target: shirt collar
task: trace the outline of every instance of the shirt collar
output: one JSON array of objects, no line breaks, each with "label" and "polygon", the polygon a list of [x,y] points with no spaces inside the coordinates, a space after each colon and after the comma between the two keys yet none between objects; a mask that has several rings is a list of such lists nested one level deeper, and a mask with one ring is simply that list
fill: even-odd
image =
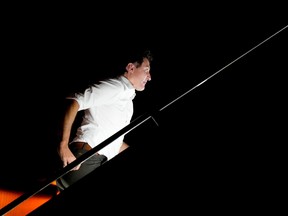
[{"label": "shirt collar", "polygon": [[126,84],[129,89],[134,89],[135,91],[135,89],[131,82],[123,75],[120,76],[120,77],[125,84]]}]

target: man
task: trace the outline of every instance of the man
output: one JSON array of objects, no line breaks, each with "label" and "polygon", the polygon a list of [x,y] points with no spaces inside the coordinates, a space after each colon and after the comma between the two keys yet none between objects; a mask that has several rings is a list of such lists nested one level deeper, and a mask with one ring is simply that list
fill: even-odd
[{"label": "man", "polygon": [[[151,80],[150,68],[150,64],[152,60],[152,56],[150,50],[145,50],[141,52],[135,52],[127,61],[125,72],[118,76],[105,79],[96,84],[89,86],[83,91],[75,93],[71,96],[67,97],[68,106],[65,112],[61,126],[61,131],[60,142],[58,148],[58,153],[62,162],[64,167],[73,162],[76,158],[95,147],[115,133],[129,124],[133,114],[133,98],[136,96],[135,91],[143,91],[147,82]],[[112,158],[122,151],[129,147],[124,141],[124,134],[100,150],[94,155],[82,163],[75,167],[69,172],[57,180],[57,188],[61,191],[68,187],[86,175],[94,170],[106,161]],[[83,118],[74,138],[70,141],[71,130],[74,122],[79,111],[83,111]]]}]

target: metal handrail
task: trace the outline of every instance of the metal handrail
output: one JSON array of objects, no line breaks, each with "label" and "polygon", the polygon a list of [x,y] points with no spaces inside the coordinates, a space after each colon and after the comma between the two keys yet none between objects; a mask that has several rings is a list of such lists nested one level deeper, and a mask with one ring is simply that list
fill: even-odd
[{"label": "metal handrail", "polygon": [[83,162],[88,159],[97,152],[101,149],[106,146],[117,138],[124,134],[125,134],[134,129],[151,118],[158,127],[159,125],[155,118],[156,114],[157,114],[172,104],[180,99],[184,96],[210,79],[231,65],[251,52],[288,27],[288,24],[281,29],[253,47],[243,54],[211,75],[175,99],[155,112],[145,114],[139,117],[133,121],[128,125],[114,134],[104,141],[89,151],[82,155],[70,164],[69,164],[58,172],[56,175],[51,177],[44,183],[30,192],[24,194],[13,201],[7,205],[0,209],[0,214],[3,215],[8,212],[21,203],[27,199],[41,191],[48,186],[54,181],[64,175],[77,165]]}]

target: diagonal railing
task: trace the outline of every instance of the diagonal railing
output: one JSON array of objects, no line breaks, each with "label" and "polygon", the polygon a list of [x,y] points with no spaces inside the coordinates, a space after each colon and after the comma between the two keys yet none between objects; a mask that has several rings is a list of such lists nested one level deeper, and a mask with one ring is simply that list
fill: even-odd
[{"label": "diagonal railing", "polygon": [[81,163],[88,159],[100,150],[122,135],[124,135],[128,133],[137,127],[141,125],[151,119],[158,127],[159,125],[157,121],[157,117],[160,112],[187,94],[207,81],[237,61],[242,58],[273,37],[284,30],[288,27],[288,24],[281,29],[246,52],[234,60],[205,79],[172,101],[161,108],[160,109],[156,109],[150,113],[144,114],[134,120],[128,125],[114,134],[110,137],[89,151],[82,155],[74,161],[66,166],[57,173],[49,178],[42,184],[36,187],[29,192],[25,193],[8,204],[1,209],[0,210],[0,215],[4,215],[26,200],[43,190],[53,182],[67,173],[76,166]]}]

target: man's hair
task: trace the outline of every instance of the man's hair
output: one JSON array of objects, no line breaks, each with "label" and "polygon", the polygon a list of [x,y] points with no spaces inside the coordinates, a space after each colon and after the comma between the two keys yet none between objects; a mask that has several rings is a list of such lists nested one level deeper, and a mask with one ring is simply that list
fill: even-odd
[{"label": "man's hair", "polygon": [[121,49],[115,50],[117,51],[111,54],[114,56],[114,60],[112,65],[112,75],[110,76],[120,75],[124,72],[126,67],[128,63],[132,63],[136,64],[137,67],[141,65],[146,57],[150,63],[153,61],[153,56],[151,50],[147,48],[139,47],[131,47],[127,48],[120,50]]},{"label": "man's hair", "polygon": [[128,62],[126,63],[138,63],[140,65],[142,64],[145,58],[148,59],[149,62],[152,62],[153,58],[151,51],[151,50],[144,48],[146,49],[131,50],[133,51],[129,54],[128,55],[128,60],[127,58]]},{"label": "man's hair", "polygon": [[136,63],[139,67],[143,62],[146,57],[150,63],[153,59],[153,58],[151,50],[146,47],[129,47],[117,46],[110,49],[104,51],[101,56],[97,59],[97,65],[98,63],[97,69],[100,71],[95,75],[93,75],[94,78],[97,74],[97,77],[92,81],[97,80],[99,80],[107,78],[109,78],[121,75],[125,72],[127,64],[130,63]]}]

